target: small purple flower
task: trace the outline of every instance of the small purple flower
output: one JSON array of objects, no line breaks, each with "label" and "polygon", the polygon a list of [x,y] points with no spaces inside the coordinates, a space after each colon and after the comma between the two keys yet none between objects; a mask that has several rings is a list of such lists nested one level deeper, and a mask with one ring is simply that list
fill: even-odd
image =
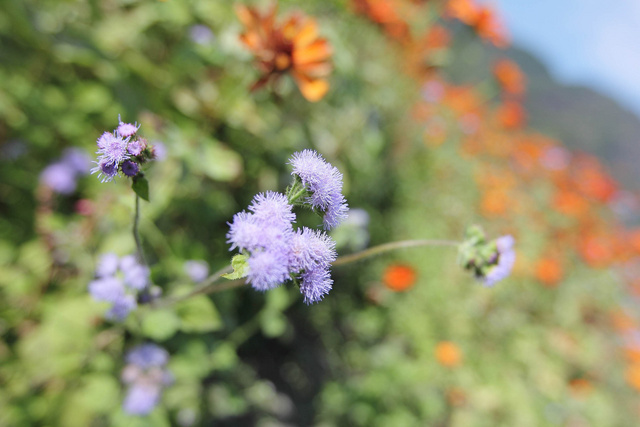
[{"label": "small purple flower", "polygon": [[255,219],[254,215],[246,212],[240,212],[234,215],[233,221],[229,224],[230,228],[227,234],[227,243],[231,244],[230,250],[234,250],[235,248],[239,248],[241,252],[246,249],[252,251],[257,247],[261,229]]},{"label": "small purple flower", "polygon": [[96,270],[96,276],[99,277],[112,276],[117,273],[118,267],[120,261],[118,256],[113,253],[106,253],[101,256],[98,262]]},{"label": "small purple flower", "polygon": [[291,223],[295,222],[296,216],[292,211],[293,207],[289,203],[285,194],[269,191],[265,193],[260,193],[255,196],[252,203],[248,209],[254,213],[257,223],[262,227],[282,227],[287,228],[291,227]]},{"label": "small purple flower", "polygon": [[91,160],[88,154],[83,150],[76,148],[72,147],[64,150],[63,155],[61,160],[63,164],[67,165],[70,169],[74,171],[76,175],[84,175],[88,174],[90,170]]},{"label": "small purple flower", "polygon": [[89,294],[97,301],[102,301],[114,303],[124,296],[125,290],[122,281],[115,277],[108,276],[106,277],[99,278],[90,282],[88,286]]},{"label": "small purple flower", "polygon": [[101,180],[101,182],[110,182],[116,175],[118,171],[118,166],[116,163],[112,163],[108,161],[103,159],[98,161],[98,166],[93,168],[91,171],[92,174],[98,172],[98,176]]},{"label": "small purple flower", "polygon": [[139,156],[146,147],[146,145],[145,141],[140,139],[135,139],[137,140],[130,141],[128,145],[127,149],[130,154],[134,156]]},{"label": "small purple flower", "polygon": [[290,261],[289,263],[292,271],[295,272],[315,270],[319,268],[328,268],[332,262],[336,260],[337,256],[335,249],[335,241],[325,233],[303,227],[302,229],[298,229],[291,240]]},{"label": "small purple flower", "polygon": [[192,41],[198,44],[203,45],[209,44],[215,40],[215,37],[212,32],[207,26],[199,24],[200,25],[193,25],[189,30],[190,37]]},{"label": "small purple flower", "polygon": [[138,130],[140,126],[136,124],[125,123],[121,121],[120,116],[119,117],[119,124],[117,130],[117,134],[118,134],[124,138],[127,138],[133,136]]},{"label": "small purple flower", "polygon": [[108,163],[114,163],[117,165],[123,161],[128,159],[129,155],[127,149],[128,140],[118,136],[111,135],[107,138],[104,133],[98,140],[98,145],[99,149],[97,153],[99,154],[99,161],[105,160]]},{"label": "small purple flower", "polygon": [[252,254],[248,260],[249,270],[247,280],[251,284],[254,289],[261,291],[272,289],[280,285],[290,278],[287,255],[273,251],[261,251]]},{"label": "small purple flower", "polygon": [[169,357],[169,353],[163,348],[151,343],[147,343],[140,345],[129,351],[126,357],[126,362],[142,369],[148,369],[154,367],[163,367],[168,363]]},{"label": "small purple flower", "polygon": [[155,160],[161,161],[166,159],[167,155],[167,149],[163,142],[158,141],[154,141],[152,146],[151,149],[152,158]]},{"label": "small purple flower", "polygon": [[292,175],[299,177],[303,185],[308,189],[311,194],[306,201],[313,209],[321,211],[324,215],[324,225],[325,229],[330,229],[336,226],[345,219],[348,209],[345,198],[342,194],[342,181],[343,177],[339,170],[324,160],[316,151],[306,149],[301,152],[294,153],[289,163],[293,166]]},{"label": "small purple flower", "polygon": [[143,265],[136,265],[131,268],[125,271],[123,271],[124,275],[124,281],[126,285],[130,288],[138,291],[142,290],[149,285],[150,279],[150,273],[149,268]]},{"label": "small purple flower", "polygon": [[122,172],[127,176],[129,177],[133,177],[137,175],[139,171],[139,167],[138,164],[132,161],[128,160],[127,160],[122,163],[121,168]]},{"label": "small purple flower", "polygon": [[68,195],[74,192],[77,186],[76,179],[76,174],[72,168],[61,162],[57,162],[49,165],[40,173],[40,181],[56,193]]},{"label": "small purple flower", "polygon": [[155,384],[143,384],[133,384],[128,390],[123,403],[123,410],[130,415],[148,415],[153,410],[160,400],[162,386]]},{"label": "small purple flower", "polygon": [[513,248],[515,241],[513,237],[509,235],[498,237],[495,242],[497,250],[497,259],[494,265],[491,265],[481,280],[485,286],[491,286],[509,276],[516,260],[516,254]]},{"label": "small purple flower", "polygon": [[301,276],[302,281],[300,285],[300,290],[304,297],[304,301],[307,305],[321,301],[323,298],[332,288],[333,281],[330,276],[329,268],[323,268],[321,267],[303,272]]},{"label": "small purple flower", "polygon": [[184,268],[183,266],[185,272],[193,282],[198,283],[204,281],[208,276],[209,272],[209,268],[208,264],[204,261],[198,260],[189,260],[184,263]]},{"label": "small purple flower", "polygon": [[106,318],[117,321],[121,321],[125,319],[129,314],[132,311],[138,306],[134,297],[134,296],[127,294],[121,296],[114,301],[112,306],[105,315]]}]

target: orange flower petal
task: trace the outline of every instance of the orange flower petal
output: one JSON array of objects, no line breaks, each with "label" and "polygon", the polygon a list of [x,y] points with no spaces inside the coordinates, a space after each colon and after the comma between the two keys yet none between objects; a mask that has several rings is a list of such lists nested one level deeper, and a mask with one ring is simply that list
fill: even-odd
[{"label": "orange flower petal", "polygon": [[312,62],[317,62],[327,60],[331,55],[331,49],[327,41],[323,39],[320,39],[307,46],[299,49],[296,47],[292,54],[294,62],[296,66]]},{"label": "orange flower petal", "polygon": [[302,74],[295,72],[291,72],[303,96],[310,102],[317,102],[325,96],[329,89],[329,84],[326,80],[320,79],[312,79]]}]

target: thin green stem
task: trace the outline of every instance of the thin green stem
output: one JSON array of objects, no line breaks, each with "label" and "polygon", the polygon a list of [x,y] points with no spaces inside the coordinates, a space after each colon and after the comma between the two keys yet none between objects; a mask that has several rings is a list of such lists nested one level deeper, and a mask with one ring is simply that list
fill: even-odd
[{"label": "thin green stem", "polygon": [[[202,295],[211,294],[243,286],[246,282],[244,278],[225,282],[219,282],[223,275],[232,272],[231,265],[214,273],[186,294],[174,297],[169,297],[157,300],[151,305],[155,308],[166,307],[187,299],[197,295]],[[406,240],[383,244],[352,254],[340,257],[331,265],[336,266],[340,266],[363,260],[370,257],[395,250],[413,247],[430,246],[458,246],[460,242],[448,240]]]},{"label": "thin green stem", "polygon": [[377,255],[394,250],[412,247],[429,246],[457,246],[461,243],[459,242],[448,240],[406,240],[383,244],[352,254],[340,257],[331,265],[335,266],[339,266],[355,262]]},{"label": "thin green stem", "polygon": [[135,209],[133,229],[133,233],[136,246],[137,250],[137,254],[140,261],[146,265],[146,259],[145,259],[140,237],[139,230],[140,205],[140,200],[139,196],[135,193]]}]

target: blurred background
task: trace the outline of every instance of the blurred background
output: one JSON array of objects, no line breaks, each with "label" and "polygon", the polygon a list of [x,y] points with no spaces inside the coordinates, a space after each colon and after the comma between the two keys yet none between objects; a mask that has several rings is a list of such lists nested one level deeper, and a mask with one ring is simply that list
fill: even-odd
[{"label": "blurred background", "polygon": [[[633,73],[637,68],[638,6],[631,1],[491,2],[468,0],[292,0],[235,2],[211,0],[4,0],[0,18],[0,425],[123,426],[280,426],[287,425],[422,426],[634,426],[640,411],[640,341],[638,317],[640,234],[638,223],[640,87]],[[131,231],[136,199],[125,176],[103,184],[93,173],[97,137],[118,127],[119,119],[141,125],[139,133],[156,147],[156,160],[148,164],[149,202],[141,202],[140,232],[153,282],[166,297],[189,293],[202,279],[193,266],[213,272],[229,265],[228,222],[261,191],[284,191],[291,178],[287,162],[293,152],[311,147],[342,171],[351,217],[332,233],[340,256],[390,241],[425,238],[461,241],[467,225],[480,224],[491,238],[514,235],[518,259],[510,277],[488,289],[457,265],[456,248],[431,247],[404,249],[333,270],[334,288],[321,303],[307,306],[293,285],[260,294],[247,286],[196,298],[161,309],[142,304],[121,323],[105,318],[106,304],[94,301],[87,291],[103,254],[129,255],[136,249]],[[127,353],[143,343],[156,343],[169,353],[166,369],[171,377],[146,416],[125,411]],[[298,225],[316,226],[314,217],[299,214]]]}]

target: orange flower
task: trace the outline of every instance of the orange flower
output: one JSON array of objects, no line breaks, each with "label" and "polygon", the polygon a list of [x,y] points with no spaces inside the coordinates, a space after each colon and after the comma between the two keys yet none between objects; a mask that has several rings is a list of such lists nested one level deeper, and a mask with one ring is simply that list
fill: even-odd
[{"label": "orange flower", "polygon": [[331,54],[331,48],[326,40],[318,37],[318,26],[314,20],[301,14],[293,14],[280,25],[275,22],[275,15],[278,4],[274,3],[263,15],[255,9],[242,5],[236,5],[236,14],[245,27],[245,32],[240,35],[241,42],[253,52],[262,76],[252,87],[253,91],[279,79],[283,74],[288,73],[293,77],[302,94],[307,100],[314,102],[319,100],[328,92],[329,84],[326,78],[331,72],[332,67],[329,61]]},{"label": "orange flower", "polygon": [[536,264],[535,269],[535,277],[546,286],[551,287],[555,287],[562,278],[563,276],[563,271],[561,263],[554,257],[541,258]]},{"label": "orange flower", "polygon": [[415,271],[411,266],[397,264],[387,267],[383,275],[383,282],[387,288],[397,292],[405,291],[410,288],[415,284],[417,275]]},{"label": "orange flower", "polygon": [[396,9],[394,2],[390,0],[352,0],[352,5],[356,12],[367,16],[373,21],[383,26],[388,34],[395,38],[405,38],[409,33],[409,28],[406,22],[401,18]]},{"label": "orange flower", "polygon": [[477,5],[471,0],[449,0],[446,5],[445,12],[445,16],[457,19],[464,23],[468,25],[473,25],[477,19],[478,14],[479,10]]},{"label": "orange flower", "polygon": [[511,101],[506,101],[497,109],[497,118],[502,126],[507,129],[520,129],[525,123],[526,119],[525,110],[519,102]]},{"label": "orange flower", "polygon": [[526,79],[523,73],[517,64],[512,61],[506,59],[497,60],[493,70],[495,77],[503,91],[511,95],[522,95],[525,90]]},{"label": "orange flower", "polygon": [[593,389],[593,385],[588,379],[582,378],[575,378],[570,381],[569,385],[571,391],[574,396],[581,397],[590,394]]},{"label": "orange flower", "polygon": [[578,248],[581,256],[591,267],[606,267],[612,262],[615,254],[615,250],[612,240],[607,236],[603,235],[592,234],[583,237]]},{"label": "orange flower", "polygon": [[442,365],[446,367],[456,367],[460,365],[462,360],[461,352],[457,345],[451,342],[447,341],[442,341],[437,344],[435,351],[436,360]]},{"label": "orange flower", "polygon": [[483,214],[488,217],[504,215],[507,211],[511,202],[506,192],[500,189],[495,189],[493,190],[489,190],[485,192],[481,200],[481,204],[480,208]]},{"label": "orange flower", "polygon": [[583,215],[589,211],[589,203],[581,196],[569,190],[562,190],[557,193],[553,201],[553,204],[556,210],[566,215],[578,217]]},{"label": "orange flower", "polygon": [[508,46],[508,42],[505,30],[501,24],[497,19],[494,11],[488,6],[484,6],[480,8],[473,26],[478,36],[490,42],[496,47],[503,48]]},{"label": "orange flower", "polygon": [[625,378],[628,384],[640,392],[640,364],[635,363],[630,365],[629,365],[627,369],[625,374]]}]

